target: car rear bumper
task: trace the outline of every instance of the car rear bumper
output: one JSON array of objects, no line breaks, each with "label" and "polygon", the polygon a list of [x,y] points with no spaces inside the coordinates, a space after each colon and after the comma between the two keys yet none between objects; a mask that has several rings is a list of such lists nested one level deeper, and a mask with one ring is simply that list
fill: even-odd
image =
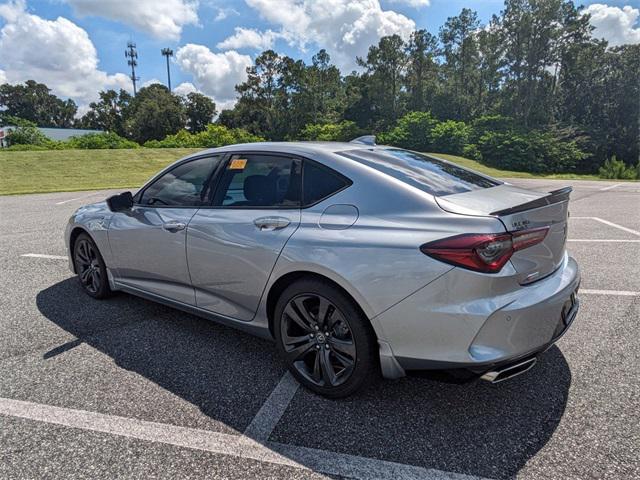
[{"label": "car rear bumper", "polygon": [[[508,265],[500,275],[490,278],[460,269],[454,269],[376,317],[374,323],[381,338],[381,359],[385,376],[399,376],[397,370],[464,369],[480,375],[489,371],[511,366],[534,357],[551,346],[565,333],[575,318],[580,305],[576,295],[580,281],[580,271],[574,259],[566,255],[560,267],[551,276],[527,286],[517,286]],[[386,375],[385,364],[395,365],[397,372]]]}]

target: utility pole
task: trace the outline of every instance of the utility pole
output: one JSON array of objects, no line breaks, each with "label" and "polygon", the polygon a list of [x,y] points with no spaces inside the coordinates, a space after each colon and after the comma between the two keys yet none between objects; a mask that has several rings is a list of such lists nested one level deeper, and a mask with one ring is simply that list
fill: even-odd
[{"label": "utility pole", "polygon": [[170,68],[170,64],[169,60],[171,56],[172,57],[174,53],[172,49],[168,48],[163,48],[161,51],[162,55],[166,57],[167,68],[168,84],[169,91],[171,91],[171,87]]},{"label": "utility pole", "polygon": [[131,66],[131,75],[130,77],[133,83],[133,91],[135,96],[137,92],[136,87],[136,81],[140,79],[139,77],[136,77],[135,71],[135,67],[138,65],[137,60],[138,57],[136,48],[136,44],[132,42],[127,42],[127,49],[125,52],[125,56],[128,60],[128,65]]}]

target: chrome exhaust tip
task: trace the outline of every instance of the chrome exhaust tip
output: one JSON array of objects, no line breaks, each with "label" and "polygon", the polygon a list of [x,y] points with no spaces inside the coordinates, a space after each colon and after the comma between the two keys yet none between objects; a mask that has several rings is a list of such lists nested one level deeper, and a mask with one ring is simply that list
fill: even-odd
[{"label": "chrome exhaust tip", "polygon": [[534,357],[527,360],[499,369],[487,372],[480,377],[483,380],[488,381],[494,384],[510,379],[524,373],[533,367],[537,363],[537,358]]}]

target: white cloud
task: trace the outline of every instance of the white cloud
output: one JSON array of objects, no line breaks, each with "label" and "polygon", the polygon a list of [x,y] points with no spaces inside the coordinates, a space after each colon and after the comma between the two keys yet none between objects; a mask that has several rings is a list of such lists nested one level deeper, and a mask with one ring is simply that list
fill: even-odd
[{"label": "white cloud", "polygon": [[159,84],[164,85],[164,82],[156,78],[152,78],[152,79],[146,81],[139,85],[138,88],[142,88],[147,87],[154,84]]},{"label": "white cloud", "polygon": [[264,19],[280,28],[279,35],[304,50],[310,42],[327,49],[338,66],[345,70],[355,68],[355,56],[365,56],[370,45],[377,43],[382,36],[397,34],[406,40],[415,28],[415,23],[407,17],[392,10],[383,10],[378,0],[246,0],[247,4],[258,12]]},{"label": "white cloud", "polygon": [[640,10],[627,5],[622,8],[611,6],[604,4],[592,4],[582,11],[591,16],[590,21],[591,25],[595,27],[593,32],[593,36],[599,38],[603,38],[608,41],[611,46],[615,46],[625,44],[635,44],[640,43],[640,26],[634,26],[640,16]]},{"label": "white cloud", "polygon": [[249,48],[260,50],[265,50],[273,47],[274,42],[280,35],[270,29],[264,32],[260,32],[254,29],[249,29],[241,27],[235,27],[235,34],[218,43],[216,47],[223,50]]},{"label": "white cloud", "polygon": [[247,79],[246,68],[252,65],[252,59],[247,55],[243,55],[233,50],[220,53],[214,53],[207,46],[192,44],[187,44],[176,51],[176,62],[184,72],[190,73],[193,77],[196,88],[214,99],[219,108],[227,108],[235,103],[236,96],[235,85],[243,82]]},{"label": "white cloud", "polygon": [[408,6],[416,8],[428,6],[431,4],[430,0],[388,0],[392,3],[403,4],[409,5]]},{"label": "white cloud", "polygon": [[178,40],[185,25],[198,25],[198,0],[66,0],[74,9],[78,15],[99,16],[124,23],[161,39]]},{"label": "white cloud", "polygon": [[195,85],[193,83],[189,82],[183,82],[177,86],[173,89],[173,93],[177,95],[184,96],[188,95],[190,93],[195,93],[199,92]]},{"label": "white cloud", "polygon": [[4,70],[0,69],[0,85],[7,83],[7,79],[6,74]]},{"label": "white cloud", "polygon": [[97,52],[86,31],[65,18],[59,17],[55,20],[46,20],[38,16],[26,13],[24,0],[17,0],[1,6],[0,17],[6,22],[0,31],[0,66],[3,70],[6,81],[13,83],[20,83],[32,79],[45,84],[51,88],[55,94],[65,98],[71,98],[81,105],[97,99],[99,90],[107,88],[130,88],[131,83],[128,77],[121,73],[110,75],[98,69]]},{"label": "white cloud", "polygon": [[240,13],[236,10],[232,8],[218,8],[216,9],[217,13],[213,21],[220,21],[224,20],[230,16],[233,15],[240,15]]}]

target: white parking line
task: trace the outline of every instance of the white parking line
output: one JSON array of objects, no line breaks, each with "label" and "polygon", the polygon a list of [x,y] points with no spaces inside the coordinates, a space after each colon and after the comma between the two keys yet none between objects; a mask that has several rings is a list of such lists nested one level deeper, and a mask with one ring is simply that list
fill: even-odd
[{"label": "white parking line", "polygon": [[64,204],[79,200],[85,199],[103,193],[99,191],[97,192],[93,192],[89,194],[86,194],[82,196],[73,198],[58,202],[55,203],[55,205],[64,205]]},{"label": "white parking line", "polygon": [[622,183],[619,183],[606,187],[598,189],[601,191],[605,191],[610,190],[622,185]]},{"label": "white parking line", "polygon": [[41,254],[27,253],[29,254],[24,254],[20,255],[21,257],[38,258],[50,259],[63,260],[68,260],[68,257],[66,256],[51,255]]},{"label": "white parking line", "polygon": [[299,387],[298,383],[288,371],[283,376],[276,387],[271,393],[254,418],[244,432],[245,435],[259,442],[266,442],[282,416],[285,412],[288,406]]},{"label": "white parking line", "polygon": [[590,242],[595,243],[599,242],[610,243],[640,243],[640,240],[630,239],[632,240],[626,239],[567,239],[568,242]]},{"label": "white parking line", "polygon": [[589,289],[582,289],[582,287],[579,291],[580,294],[606,295],[623,296],[640,296],[640,292],[630,291],[605,290]]},{"label": "white parking line", "polygon": [[225,434],[216,432],[85,411],[52,406],[5,398],[0,398],[0,414],[74,428],[105,433],[199,450],[245,459],[249,459],[323,473],[329,475],[366,480],[374,479],[389,480],[447,479],[464,480],[478,479],[478,477],[430,469],[381,460],[271,442],[262,443],[242,435]]},{"label": "white parking line", "polygon": [[579,219],[589,219],[597,221],[604,224],[621,230],[635,235],[640,236],[640,231],[634,230],[614,223],[597,217],[573,217],[573,216],[569,218],[574,220]]}]

